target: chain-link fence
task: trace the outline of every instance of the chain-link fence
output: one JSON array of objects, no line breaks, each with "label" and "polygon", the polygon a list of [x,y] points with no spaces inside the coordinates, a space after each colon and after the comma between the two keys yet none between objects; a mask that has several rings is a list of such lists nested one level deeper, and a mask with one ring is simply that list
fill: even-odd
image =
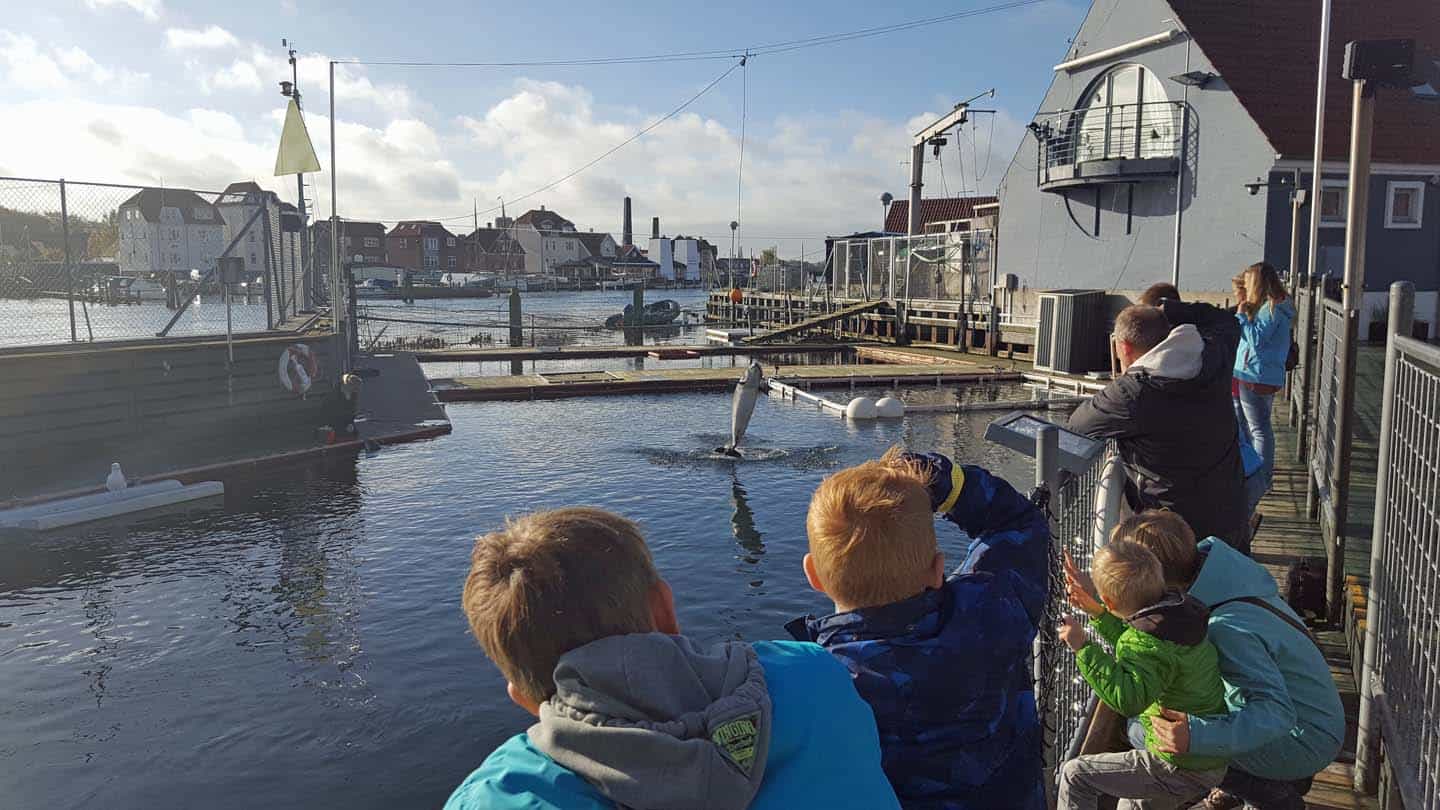
[{"label": "chain-link fence", "polygon": [[1382,796],[1382,806],[1397,806],[1395,793],[1408,810],[1440,809],[1440,348],[1410,337],[1414,308],[1414,286],[1406,281],[1392,286],[1379,441],[1379,456],[1362,683],[1357,788],[1373,778],[1382,747],[1388,765],[1390,794]]},{"label": "chain-link fence", "polygon": [[254,183],[235,183],[223,191],[0,177],[0,348],[225,334],[228,326],[236,334],[295,327],[314,306],[314,292],[323,287],[307,259],[306,230],[296,209]]},{"label": "chain-link fence", "polygon": [[838,241],[831,247],[833,294],[837,299],[871,300],[877,298],[936,300],[989,300],[993,281],[993,233],[987,229],[944,233]]},{"label": "chain-link fence", "polygon": [[1312,496],[1319,496],[1321,531],[1326,532],[1332,498],[1331,474],[1333,465],[1340,448],[1340,437],[1337,431],[1340,387],[1339,373],[1345,327],[1345,314],[1339,303],[1322,298],[1317,309],[1318,321],[1316,379],[1315,397],[1312,417],[1310,467]]},{"label": "chain-link fence", "polygon": [[1045,736],[1046,764],[1052,771],[1078,752],[1094,708],[1093,693],[1080,674],[1074,656],[1059,638],[1055,629],[1062,618],[1070,614],[1063,570],[1064,557],[1068,554],[1082,570],[1088,570],[1094,553],[1107,538],[1118,517],[1119,501],[1124,471],[1112,449],[1104,453],[1085,471],[1063,482],[1049,504],[1053,535],[1048,602],[1037,645],[1036,662],[1037,704]]}]

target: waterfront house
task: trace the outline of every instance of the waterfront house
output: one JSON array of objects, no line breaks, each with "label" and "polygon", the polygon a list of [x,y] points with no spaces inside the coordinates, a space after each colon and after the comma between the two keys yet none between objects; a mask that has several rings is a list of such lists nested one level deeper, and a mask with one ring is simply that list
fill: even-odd
[{"label": "waterfront house", "polygon": [[487,222],[485,227],[474,230],[463,238],[466,254],[466,262],[470,272],[488,275],[505,276],[519,275],[525,272],[526,251],[509,227],[493,227]]},{"label": "waterfront house", "polygon": [[224,247],[224,223],[215,206],[192,191],[147,187],[128,198],[118,207],[119,231],[117,261],[121,270],[127,273],[169,272],[176,274],[187,274],[192,270],[207,272],[215,268],[217,259]]},{"label": "waterfront house", "polygon": [[578,232],[574,234],[586,253],[580,258],[555,265],[555,274],[577,283],[592,283],[614,279],[613,267],[618,247],[612,236],[607,233],[592,232]]},{"label": "waterfront house", "polygon": [[[1421,51],[1440,49],[1440,20],[1432,0],[1395,0],[1382,4],[1335,4],[1330,45],[1323,170],[1317,202],[1311,171],[1320,5],[1310,0],[1095,0],[1080,29],[1052,69],[1053,81],[1000,183],[999,268],[1030,288],[1138,289],[1178,272],[1182,290],[1229,291],[1231,276],[1261,258],[1289,269],[1293,191],[1297,185],[1309,195],[1300,215],[1299,267],[1307,263],[1309,203],[1321,206],[1316,270],[1337,277],[1343,272],[1351,83],[1340,78],[1345,42],[1361,38],[1414,37]],[[1440,105],[1422,105],[1406,91],[1381,89],[1376,107],[1362,334],[1371,318],[1383,316],[1385,290],[1397,278],[1415,282],[1420,319],[1434,323],[1440,277]]]},{"label": "waterfront house", "polygon": [[[270,237],[275,249],[279,250],[281,239],[279,216],[280,201],[276,194],[262,188],[254,181],[243,181],[229,184],[214,202],[223,222],[224,247],[236,243],[229,255],[244,258],[246,275],[253,278],[263,277],[266,268],[267,254],[265,243],[267,216],[269,221]],[[267,211],[251,223],[251,217],[263,208]],[[278,255],[272,259],[278,262]]]},{"label": "waterfront house", "polygon": [[[387,264],[386,241],[386,228],[381,222],[339,219],[339,245],[342,262],[367,266],[382,266]],[[327,274],[331,264],[330,256],[331,242],[329,219],[315,221],[310,227],[315,266]]]},{"label": "waterfront house", "polygon": [[556,266],[584,258],[588,253],[573,222],[542,206],[514,219],[511,226],[515,237],[523,246],[525,253],[525,270],[527,274],[548,276],[557,275]]},{"label": "waterfront house", "polygon": [[428,221],[402,221],[386,234],[386,253],[389,264],[402,267],[413,273],[436,274],[463,270],[459,262],[464,254],[458,237],[438,222]]}]

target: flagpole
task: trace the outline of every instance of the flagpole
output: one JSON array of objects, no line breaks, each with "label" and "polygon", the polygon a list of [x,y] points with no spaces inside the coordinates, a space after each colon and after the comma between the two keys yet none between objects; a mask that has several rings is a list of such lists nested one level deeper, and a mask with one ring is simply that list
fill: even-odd
[{"label": "flagpole", "polygon": [[331,243],[330,304],[332,327],[335,333],[338,365],[342,373],[349,371],[348,342],[345,334],[346,320],[344,316],[345,298],[340,276],[341,263],[339,249],[337,204],[335,96],[335,61],[329,61],[329,119],[330,141],[331,183],[331,218],[330,239]]}]

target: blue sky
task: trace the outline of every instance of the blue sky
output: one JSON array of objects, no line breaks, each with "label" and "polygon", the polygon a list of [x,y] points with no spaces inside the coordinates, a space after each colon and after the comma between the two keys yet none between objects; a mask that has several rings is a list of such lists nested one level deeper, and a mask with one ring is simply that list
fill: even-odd
[{"label": "blue sky", "polygon": [[[728,49],[861,29],[996,5],[998,0],[947,3],[893,2],[878,16],[875,4],[852,2],[623,3],[356,3],[343,6],[291,0],[230,5],[162,0],[61,0],[12,10],[0,26],[0,75],[7,87],[0,115],[34,125],[0,135],[0,174],[216,187],[252,177],[286,195],[292,186],[269,176],[283,108],[275,83],[289,75],[279,39],[291,36],[300,48],[308,121],[323,159],[328,143],[324,74],[328,58],[492,62]],[[777,243],[792,256],[805,240],[878,224],[881,191],[905,195],[908,131],[963,98],[994,86],[995,122],[978,115],[975,130],[946,147],[944,183],[935,163],[928,164],[927,195],[993,190],[1086,7],[1072,0],[1046,2],[902,32],[756,58],[749,64],[743,228],[749,248]],[[476,199],[482,209],[532,190],[593,158],[686,99],[730,66],[721,60],[638,65],[430,69],[373,66],[341,68],[337,105],[340,214],[368,218],[450,218],[457,230]],[[737,70],[678,117],[580,176],[515,207],[548,204],[586,228],[617,231],[621,194],[632,194],[639,222],[661,215],[665,231],[721,237],[734,213],[742,78]],[[328,215],[328,176],[312,177]]]}]

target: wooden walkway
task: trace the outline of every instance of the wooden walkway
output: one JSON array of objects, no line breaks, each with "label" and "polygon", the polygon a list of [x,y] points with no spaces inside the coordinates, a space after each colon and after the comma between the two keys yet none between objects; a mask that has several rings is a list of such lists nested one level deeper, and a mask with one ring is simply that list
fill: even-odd
[{"label": "wooden walkway", "polygon": [[[1274,418],[1277,438],[1277,459],[1274,483],[1259,507],[1265,518],[1253,545],[1253,556],[1274,573],[1284,592],[1286,567],[1297,558],[1312,558],[1323,564],[1325,553],[1317,522],[1308,516],[1306,508],[1306,470],[1296,459],[1296,434],[1277,395]],[[1350,508],[1347,524],[1346,573],[1363,581],[1369,569],[1370,531],[1374,497],[1380,390],[1383,374],[1383,350],[1363,348],[1358,362],[1356,408]],[[1355,725],[1359,702],[1356,672],[1359,647],[1343,628],[1315,626],[1345,704],[1348,724],[1346,743],[1336,761],[1316,778],[1315,786],[1307,797],[1310,808],[1379,808],[1375,799],[1356,794],[1351,788],[1355,749]]]},{"label": "wooden walkway", "polygon": [[745,338],[743,343],[751,345],[770,342],[801,334],[809,330],[819,327],[879,308],[887,302],[876,300],[851,305],[827,314],[812,317],[794,324],[778,328],[770,332]]},{"label": "wooden walkway", "polygon": [[670,349],[682,349],[695,352],[702,356],[756,355],[845,352],[861,344],[813,342],[792,344],[739,346],[724,345],[649,344],[641,346],[504,347],[482,348],[453,347],[445,349],[415,351],[415,357],[420,363],[439,362],[485,362],[518,360],[527,361],[565,359],[606,359],[643,357],[652,352]]}]

